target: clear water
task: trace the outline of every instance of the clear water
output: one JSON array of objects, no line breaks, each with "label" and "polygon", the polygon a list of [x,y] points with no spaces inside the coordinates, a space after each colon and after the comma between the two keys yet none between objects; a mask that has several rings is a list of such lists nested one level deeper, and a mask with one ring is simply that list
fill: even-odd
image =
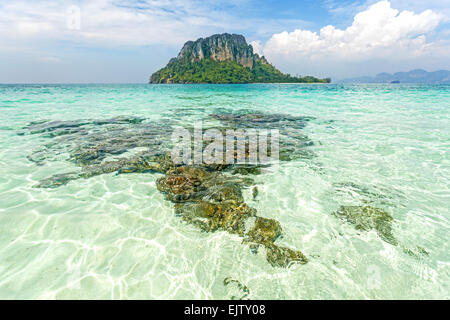
[{"label": "clear water", "polygon": [[[450,85],[390,85],[57,85],[0,85],[0,299],[71,298],[120,299],[229,299],[234,292],[223,283],[225,277],[232,277],[248,287],[251,299],[390,299],[450,298],[450,250],[449,245],[450,207]],[[64,172],[74,167],[67,161],[51,161],[40,167],[26,159],[29,153],[49,141],[41,135],[17,135],[29,122],[41,119],[63,120],[108,118],[119,115],[134,115],[153,120],[190,112],[192,121],[218,108],[244,109],[314,116],[304,131],[315,143],[311,148],[317,157],[280,164],[255,177],[259,187],[258,200],[254,201],[249,192],[245,194],[246,202],[258,210],[258,215],[277,219],[283,227],[284,237],[276,242],[300,250],[311,260],[305,265],[294,265],[288,269],[271,267],[262,256],[252,254],[239,237],[224,232],[204,233],[174,216],[173,206],[154,186],[161,174],[100,175],[89,179],[76,180],[56,189],[33,188],[36,182],[57,172]],[[394,233],[401,245],[394,246],[382,241],[375,231],[361,232],[332,214],[339,206],[360,203],[362,198],[389,212],[395,218]],[[423,247],[429,255],[406,254],[404,248],[413,249]]]}]

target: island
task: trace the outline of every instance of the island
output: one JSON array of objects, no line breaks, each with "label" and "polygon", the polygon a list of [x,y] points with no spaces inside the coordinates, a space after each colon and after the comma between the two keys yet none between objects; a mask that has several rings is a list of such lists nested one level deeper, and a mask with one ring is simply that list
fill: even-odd
[{"label": "island", "polygon": [[450,84],[450,70],[439,70],[431,72],[421,69],[416,69],[406,72],[397,72],[393,74],[388,73],[384,72],[380,73],[373,77],[369,76],[358,77],[356,78],[345,79],[337,81],[339,83],[386,83],[395,84],[404,83],[437,84]]},{"label": "island", "polygon": [[331,78],[319,79],[311,76],[297,77],[282,73],[267,61],[265,57],[253,52],[253,47],[247,43],[245,37],[241,35],[224,33],[225,34],[216,34],[208,37],[186,42],[176,58],[172,58],[166,66],[151,75],[149,83],[158,84],[169,84],[176,83],[180,84],[201,83],[233,84],[246,83],[331,83]]}]

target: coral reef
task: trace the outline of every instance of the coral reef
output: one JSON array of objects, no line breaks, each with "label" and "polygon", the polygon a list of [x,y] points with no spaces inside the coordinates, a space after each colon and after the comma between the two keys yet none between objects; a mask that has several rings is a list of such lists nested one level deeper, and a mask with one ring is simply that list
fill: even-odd
[{"label": "coral reef", "polygon": [[[193,225],[206,232],[224,231],[243,237],[243,243],[248,244],[252,252],[256,253],[260,247],[264,248],[267,260],[273,267],[288,267],[294,263],[307,263],[307,258],[299,251],[277,245],[276,241],[282,233],[281,225],[275,220],[258,216],[256,210],[245,203],[242,190],[251,187],[254,200],[258,194],[258,190],[249,176],[263,174],[261,169],[269,165],[231,164],[224,163],[212,164],[174,164],[170,156],[172,127],[170,121],[148,122],[140,118],[122,116],[104,120],[55,121],[41,121],[32,123],[26,128],[30,134],[41,134],[54,140],[31,154],[28,159],[39,165],[62,157],[80,168],[78,172],[58,173],[40,181],[35,187],[48,188],[59,187],[73,180],[111,173],[121,174],[158,172],[164,174],[156,183],[158,190],[164,194],[166,199],[174,203],[176,215],[180,216],[182,220]],[[209,116],[213,119],[221,121],[222,125],[214,128],[224,133],[228,129],[249,128],[276,129],[280,130],[280,153],[289,154],[288,160],[304,157],[306,147],[313,143],[299,131],[311,118],[277,114],[250,113],[246,111],[234,113],[216,113]],[[238,153],[234,152],[234,160]]]},{"label": "coral reef", "polygon": [[[39,134],[52,140],[29,155],[28,159],[38,165],[44,165],[47,161],[68,160],[80,170],[63,173],[58,173],[39,182],[35,187],[44,188],[55,188],[77,179],[85,179],[102,174],[157,173],[164,174],[156,182],[157,189],[164,194],[166,199],[174,204],[176,215],[186,222],[195,226],[205,232],[223,231],[240,236],[244,244],[248,245],[252,253],[265,252],[267,261],[274,267],[288,267],[294,263],[305,263],[309,260],[300,251],[278,245],[277,240],[283,233],[280,223],[274,219],[266,218],[258,215],[257,211],[244,201],[243,189],[252,188],[250,193],[254,201],[258,196],[258,188],[251,176],[263,174],[270,164],[239,164],[235,163],[195,164],[176,164],[172,161],[170,152],[173,146],[171,140],[172,126],[179,118],[174,117],[170,120],[148,121],[141,118],[121,116],[103,120],[37,121],[29,124],[20,134]],[[208,116],[208,119],[221,124],[203,129],[203,134],[208,129],[215,129],[224,134],[228,130],[249,129],[277,129],[279,133],[279,161],[289,161],[316,156],[307,148],[314,143],[301,131],[312,117],[296,117],[284,114],[268,114],[243,110],[232,113],[225,110],[218,110]],[[333,184],[334,193],[343,197],[356,197],[361,205],[341,206],[334,214],[362,231],[376,230],[381,239],[393,245],[399,245],[393,234],[392,226],[394,219],[389,213],[376,207],[372,199],[378,199],[379,204],[391,204],[393,200],[386,191],[379,187],[365,187],[349,182]],[[425,249],[418,247],[413,250],[403,247],[404,252],[413,256],[423,256],[428,254]],[[249,155],[249,146],[246,141],[244,154]],[[237,160],[237,153],[234,149],[233,158]],[[205,148],[206,141],[202,141]]]}]

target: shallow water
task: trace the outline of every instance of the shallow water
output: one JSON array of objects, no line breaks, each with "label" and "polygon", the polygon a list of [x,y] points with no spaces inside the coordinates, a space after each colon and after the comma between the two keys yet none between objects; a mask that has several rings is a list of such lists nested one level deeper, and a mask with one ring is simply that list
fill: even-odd
[{"label": "shallow water", "polygon": [[[231,277],[249,288],[248,299],[393,299],[449,298],[450,286],[449,232],[450,222],[450,86],[424,85],[288,85],[0,85],[0,262],[0,299],[71,298],[122,299],[228,299],[239,294],[239,288],[224,285],[224,278]],[[143,117],[147,122],[176,121],[188,124],[205,117],[219,108],[231,111],[246,109],[262,112],[314,117],[302,131],[315,143],[307,148],[315,155],[263,169],[263,174],[254,177],[260,192],[254,201],[250,190],[243,190],[246,203],[257,210],[259,216],[277,219],[283,227],[283,238],[276,240],[280,245],[301,250],[310,259],[307,264],[282,268],[270,266],[262,254],[254,255],[238,236],[223,232],[205,233],[184,222],[174,214],[174,207],[156,188],[156,180],[164,175],[157,173],[142,173],[119,175],[112,173],[72,181],[58,188],[34,188],[38,182],[54,174],[77,170],[64,149],[40,165],[29,160],[29,155],[53,140],[42,134],[30,134],[22,129],[32,121],[49,120],[107,119],[121,115]],[[400,244],[396,246],[382,240],[375,230],[362,231],[333,214],[342,205],[360,205],[368,203],[394,216],[393,233]]]}]

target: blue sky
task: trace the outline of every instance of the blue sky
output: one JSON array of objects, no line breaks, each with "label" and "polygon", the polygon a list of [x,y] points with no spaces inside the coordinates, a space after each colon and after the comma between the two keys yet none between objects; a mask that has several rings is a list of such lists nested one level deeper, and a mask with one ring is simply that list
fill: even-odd
[{"label": "blue sky", "polygon": [[0,83],[80,83],[103,82],[123,83],[146,82],[150,74],[166,64],[171,57],[176,56],[184,42],[217,33],[227,32],[243,34],[259,53],[263,54],[282,71],[302,75],[329,76],[335,79],[365,75],[373,75],[380,72],[394,72],[420,68],[429,70],[450,69],[450,0],[364,0],[359,1],[341,0],[266,1],[246,0],[221,1],[217,0],[39,0],[0,0]]}]

